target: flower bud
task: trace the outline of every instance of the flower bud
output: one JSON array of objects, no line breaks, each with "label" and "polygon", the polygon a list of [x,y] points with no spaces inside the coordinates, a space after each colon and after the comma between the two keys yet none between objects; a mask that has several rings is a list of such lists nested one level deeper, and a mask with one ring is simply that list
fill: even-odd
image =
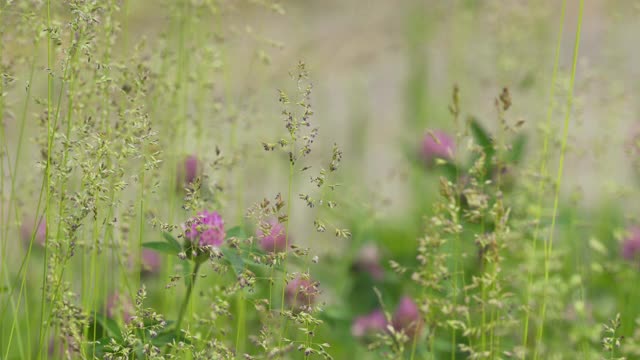
[{"label": "flower bud", "polygon": [[354,337],[362,337],[368,334],[377,332],[381,332],[385,330],[388,324],[386,317],[382,310],[378,309],[366,315],[363,315],[358,317],[354,320],[352,325],[351,332]]},{"label": "flower bud", "polygon": [[262,249],[267,252],[281,252],[286,251],[287,241],[286,230],[284,225],[275,220],[271,220],[261,224],[256,231],[256,235],[259,241],[259,244]]},{"label": "flower bud", "polygon": [[408,337],[412,338],[418,334],[422,327],[422,321],[420,312],[417,305],[415,303],[410,297],[406,296],[401,298],[392,319],[392,324],[395,330],[404,332]]},{"label": "flower bud", "polygon": [[453,138],[445,132],[440,130],[435,130],[424,135],[421,146],[421,155],[424,161],[429,165],[433,165],[438,158],[448,160],[453,158],[455,146]]},{"label": "flower bud", "polygon": [[46,220],[44,217],[40,217],[39,220],[29,217],[28,217],[23,220],[20,230],[21,237],[23,242],[28,247],[33,236],[33,244],[44,247],[46,244]]},{"label": "flower bud", "polygon": [[285,301],[294,308],[308,307],[312,306],[319,292],[316,282],[301,277],[297,277],[289,282],[286,286],[285,291]]}]

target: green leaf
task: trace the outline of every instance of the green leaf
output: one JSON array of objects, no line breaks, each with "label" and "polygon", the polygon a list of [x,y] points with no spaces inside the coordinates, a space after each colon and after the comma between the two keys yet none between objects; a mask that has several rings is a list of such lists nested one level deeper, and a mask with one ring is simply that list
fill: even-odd
[{"label": "green leaf", "polygon": [[228,230],[226,236],[227,238],[231,238],[233,237],[241,239],[246,239],[247,237],[243,227],[241,226],[235,226]]},{"label": "green leaf", "polygon": [[453,182],[455,182],[457,178],[463,174],[463,171],[454,163],[448,161],[443,163],[439,165],[442,169],[446,175],[447,179],[448,179]]},{"label": "green leaf", "polygon": [[172,234],[168,232],[163,232],[162,235],[166,242],[176,248],[182,250],[182,246]]},{"label": "green leaf", "polygon": [[473,117],[470,120],[470,129],[475,140],[483,149],[488,161],[490,157],[492,157],[495,151],[493,144],[493,140],[489,134],[479,122],[477,118]]},{"label": "green leaf", "polygon": [[166,242],[146,242],[141,245],[145,248],[151,249],[167,254],[173,255],[177,255],[183,250],[179,247],[177,247],[177,248],[173,245]]},{"label": "green leaf", "polygon": [[[490,178],[493,173],[493,158],[495,151],[493,141],[490,135],[484,128],[480,123],[477,118],[471,116],[470,121],[470,129],[475,140],[482,149],[485,155],[485,165],[484,174],[486,178]],[[477,155],[473,160],[471,164],[473,165],[477,159]]]},{"label": "green leaf", "polygon": [[222,248],[221,251],[224,256],[225,261],[229,263],[233,269],[236,275],[239,276],[244,270],[244,261],[242,258],[235,250],[227,248]]},{"label": "green leaf", "polygon": [[513,164],[519,164],[523,157],[526,148],[527,138],[524,134],[520,134],[514,141],[511,147],[511,153],[510,151],[509,161]]},{"label": "green leaf", "polygon": [[149,341],[155,346],[161,347],[167,344],[172,342],[174,340],[183,342],[187,344],[191,343],[189,339],[187,339],[183,333],[176,334],[172,326],[171,326],[173,322],[167,322],[167,326],[164,330],[159,332],[156,337],[153,338]]},{"label": "green leaf", "polygon": [[96,316],[97,323],[106,331],[108,335],[112,337],[118,342],[122,342],[122,334],[119,326],[116,321],[104,315]]},{"label": "green leaf", "polygon": [[331,306],[333,307],[328,307],[321,312],[320,316],[328,320],[344,322],[350,322],[354,316],[343,307]]}]

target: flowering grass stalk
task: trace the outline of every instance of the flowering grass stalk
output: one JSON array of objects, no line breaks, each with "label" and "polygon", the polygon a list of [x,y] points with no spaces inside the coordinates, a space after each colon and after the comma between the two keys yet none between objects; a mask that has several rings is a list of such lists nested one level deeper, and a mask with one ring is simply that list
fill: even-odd
[{"label": "flowering grass stalk", "polygon": [[580,0],[574,47],[569,89],[567,97],[560,156],[555,184],[555,193],[553,206],[553,210],[549,234],[545,242],[544,251],[545,258],[544,271],[544,275],[545,291],[540,309],[540,324],[538,330],[536,345],[533,358],[537,359],[542,345],[547,304],[546,293],[546,286],[548,285],[550,269],[550,259],[553,247],[553,242],[558,211],[560,189],[562,182],[569,129],[569,122],[572,114],[573,104],[573,93],[576,75],[578,57],[583,16],[584,4],[584,0]]},{"label": "flowering grass stalk", "polygon": [[[550,83],[549,92],[549,102],[547,108],[547,112],[545,125],[548,130],[551,124],[554,105],[553,105],[555,97],[556,79],[558,72],[562,39],[567,1],[563,0],[560,15],[560,22],[556,44],[553,67]],[[538,204],[537,202],[538,213],[536,217],[536,223],[532,240],[532,248],[534,253],[537,253],[537,248],[541,214],[542,200],[545,187],[544,177],[547,173],[547,159],[549,148],[549,139],[550,135],[547,130],[544,137],[539,170],[540,178],[538,185]],[[529,327],[529,323],[532,311],[529,307],[531,302],[531,290],[533,279],[533,270],[530,268],[528,276],[527,291],[524,315],[523,330],[523,347],[528,347]],[[526,351],[524,351],[521,358],[526,359]]]}]

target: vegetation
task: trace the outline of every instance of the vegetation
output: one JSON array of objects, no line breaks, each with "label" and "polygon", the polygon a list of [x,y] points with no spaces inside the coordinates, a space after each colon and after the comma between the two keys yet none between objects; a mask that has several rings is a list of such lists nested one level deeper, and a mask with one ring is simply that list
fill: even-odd
[{"label": "vegetation", "polygon": [[[596,16],[618,20],[638,15],[628,1],[595,6],[583,0],[550,2],[503,1],[399,2],[391,6],[400,17],[405,78],[395,123],[380,126],[376,107],[357,83],[345,103],[351,114],[338,130],[329,117],[336,95],[318,106],[317,83],[331,80],[314,74],[322,60],[286,55],[288,74],[278,71],[274,60],[290,39],[272,40],[266,18],[275,23],[330,5],[267,1],[190,0],[147,2],[124,0],[4,0],[0,10],[0,359],[640,359],[640,290],[640,228],[633,213],[635,190],[591,169],[592,176],[611,182],[589,199],[576,186],[578,159],[591,158],[608,169],[603,148],[618,148],[627,153],[616,162],[631,172],[637,168],[640,146],[636,127],[626,131],[623,139],[609,131],[634,88],[608,79],[585,59],[585,29],[591,29],[585,9],[605,9]],[[452,81],[443,85],[433,80],[432,62],[444,61]],[[478,48],[473,29],[483,25],[494,35]],[[603,114],[585,114],[593,97],[611,122],[593,120]],[[474,59],[483,48],[489,48],[496,63],[479,65]],[[448,34],[447,54],[438,53],[441,31]],[[384,152],[376,152],[375,131],[385,135]],[[596,142],[584,134],[583,125],[600,133]],[[291,28],[286,36],[305,36],[304,29]],[[372,41],[372,53],[390,52]],[[330,27],[331,15],[319,15]],[[389,184],[399,185],[400,191],[389,191]]]}]

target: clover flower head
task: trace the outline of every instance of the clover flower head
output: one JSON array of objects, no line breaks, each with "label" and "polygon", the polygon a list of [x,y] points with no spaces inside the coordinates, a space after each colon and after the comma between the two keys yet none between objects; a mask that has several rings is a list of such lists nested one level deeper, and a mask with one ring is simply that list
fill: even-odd
[{"label": "clover flower head", "polygon": [[218,212],[201,211],[198,215],[187,222],[185,232],[185,236],[194,243],[201,247],[209,246],[218,247],[223,244],[226,234],[224,230],[224,221]]},{"label": "clover flower head", "polygon": [[46,220],[44,217],[40,217],[38,221],[34,218],[25,218],[22,223],[20,230],[20,234],[23,241],[27,246],[30,244],[32,236],[34,236],[34,244],[44,247],[46,243]]},{"label": "clover flower head", "polygon": [[419,309],[415,302],[409,296],[403,296],[400,301],[392,318],[392,326],[398,331],[403,331],[408,337],[412,338],[418,334],[422,327],[422,321]]},{"label": "clover flower head", "polygon": [[295,308],[311,306],[314,302],[319,292],[316,282],[302,277],[297,277],[287,283],[285,290],[285,299],[288,304]]},{"label": "clover flower head", "polygon": [[177,173],[177,184],[179,188],[189,187],[196,179],[200,173],[200,162],[197,156],[193,155],[187,155],[183,160],[178,166]]},{"label": "clover flower head", "polygon": [[357,317],[354,321],[352,325],[351,331],[353,336],[357,337],[361,337],[372,333],[381,332],[385,330],[388,324],[388,322],[384,313],[381,309],[377,309],[372,312],[368,314]]},{"label": "clover flower head", "polygon": [[134,315],[134,309],[131,300],[121,294],[117,292],[112,293],[107,300],[106,307],[106,311],[107,317],[114,319],[118,314],[122,316],[122,319],[124,319],[125,323],[129,323]]},{"label": "clover flower head", "polygon": [[384,275],[384,270],[380,263],[381,257],[380,251],[379,247],[373,244],[367,244],[362,247],[359,251],[354,264],[354,269],[367,273],[375,280],[379,281],[383,279]]},{"label": "clover flower head", "polygon": [[629,236],[623,241],[621,249],[621,254],[623,258],[629,261],[638,260],[640,253],[640,227],[633,227],[628,230]]},{"label": "clover flower head", "polygon": [[421,153],[423,160],[429,164],[433,164],[436,158],[447,159],[453,158],[455,148],[455,144],[453,138],[445,132],[440,130],[434,130],[436,131],[431,131],[424,135],[421,146]]},{"label": "clover flower head", "polygon": [[160,254],[153,250],[149,249],[143,249],[141,254],[141,258],[142,272],[146,274],[153,274],[159,272],[161,265],[161,259]]},{"label": "clover flower head", "polygon": [[259,245],[264,251],[271,252],[282,252],[286,250],[287,243],[287,239],[285,226],[276,220],[269,220],[259,226],[259,227],[256,231],[256,235],[259,241]]}]

